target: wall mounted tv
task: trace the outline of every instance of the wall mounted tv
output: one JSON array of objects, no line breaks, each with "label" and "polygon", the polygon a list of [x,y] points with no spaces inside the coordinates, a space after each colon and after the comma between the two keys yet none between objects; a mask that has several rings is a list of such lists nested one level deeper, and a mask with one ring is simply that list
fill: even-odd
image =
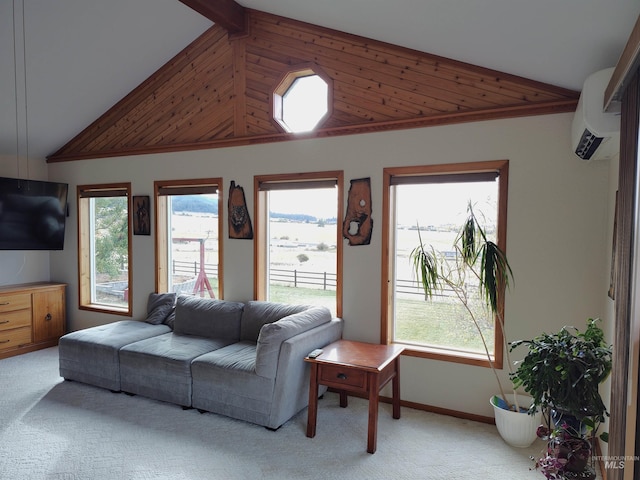
[{"label": "wall mounted tv", "polygon": [[67,205],[68,185],[63,183],[0,177],[0,250],[62,250],[64,245],[65,223],[67,212]]}]

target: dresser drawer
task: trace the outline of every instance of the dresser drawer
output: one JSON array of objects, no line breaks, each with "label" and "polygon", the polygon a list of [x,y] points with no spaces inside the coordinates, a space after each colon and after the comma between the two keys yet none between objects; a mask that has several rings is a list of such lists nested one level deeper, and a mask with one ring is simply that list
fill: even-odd
[{"label": "dresser drawer", "polygon": [[18,311],[0,312],[0,332],[6,330],[26,326],[31,326],[31,310],[19,310]]},{"label": "dresser drawer", "polygon": [[23,327],[10,330],[0,331],[0,350],[2,350],[19,347],[19,346],[26,345],[31,343],[31,326],[27,327]]},{"label": "dresser drawer", "polygon": [[30,309],[31,307],[31,294],[27,293],[28,294],[22,294],[6,295],[0,296],[0,314],[3,312],[8,312],[12,311]]},{"label": "dresser drawer", "polygon": [[338,388],[345,387],[354,387],[351,389],[366,391],[367,385],[367,373],[360,370],[355,370],[339,366],[323,365],[319,365],[319,383],[321,384]]}]

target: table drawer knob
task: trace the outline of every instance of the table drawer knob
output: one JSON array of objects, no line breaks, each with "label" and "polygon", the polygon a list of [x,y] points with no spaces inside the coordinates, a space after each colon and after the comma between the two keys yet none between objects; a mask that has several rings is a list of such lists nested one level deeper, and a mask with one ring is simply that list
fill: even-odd
[{"label": "table drawer knob", "polygon": [[346,380],[348,376],[343,373],[339,373],[338,375],[337,373],[337,378],[342,380]]}]

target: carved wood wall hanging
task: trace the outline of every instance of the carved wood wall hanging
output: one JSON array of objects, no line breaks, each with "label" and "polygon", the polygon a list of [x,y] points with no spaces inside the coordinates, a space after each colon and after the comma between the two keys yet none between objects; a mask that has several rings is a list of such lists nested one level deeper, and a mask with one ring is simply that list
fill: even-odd
[{"label": "carved wood wall hanging", "polygon": [[253,239],[253,230],[249,212],[247,208],[244,190],[240,185],[236,186],[235,181],[231,181],[229,192],[228,207],[229,238],[234,239]]},{"label": "carved wood wall hanging", "polygon": [[133,207],[134,211],[133,222],[133,235],[150,235],[150,196],[133,196]]},{"label": "carved wood wall hanging", "polygon": [[368,245],[370,242],[373,225],[371,201],[371,195],[370,178],[352,179],[349,191],[347,209],[343,225],[343,236],[349,240],[349,245]]}]

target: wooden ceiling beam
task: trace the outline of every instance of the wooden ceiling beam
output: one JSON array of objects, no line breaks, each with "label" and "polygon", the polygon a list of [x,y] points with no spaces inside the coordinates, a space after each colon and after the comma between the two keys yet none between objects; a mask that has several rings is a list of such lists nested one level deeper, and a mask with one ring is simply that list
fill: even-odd
[{"label": "wooden ceiling beam", "polygon": [[247,18],[245,8],[233,0],[180,0],[181,2],[228,31],[229,35],[241,35],[246,32]]}]

